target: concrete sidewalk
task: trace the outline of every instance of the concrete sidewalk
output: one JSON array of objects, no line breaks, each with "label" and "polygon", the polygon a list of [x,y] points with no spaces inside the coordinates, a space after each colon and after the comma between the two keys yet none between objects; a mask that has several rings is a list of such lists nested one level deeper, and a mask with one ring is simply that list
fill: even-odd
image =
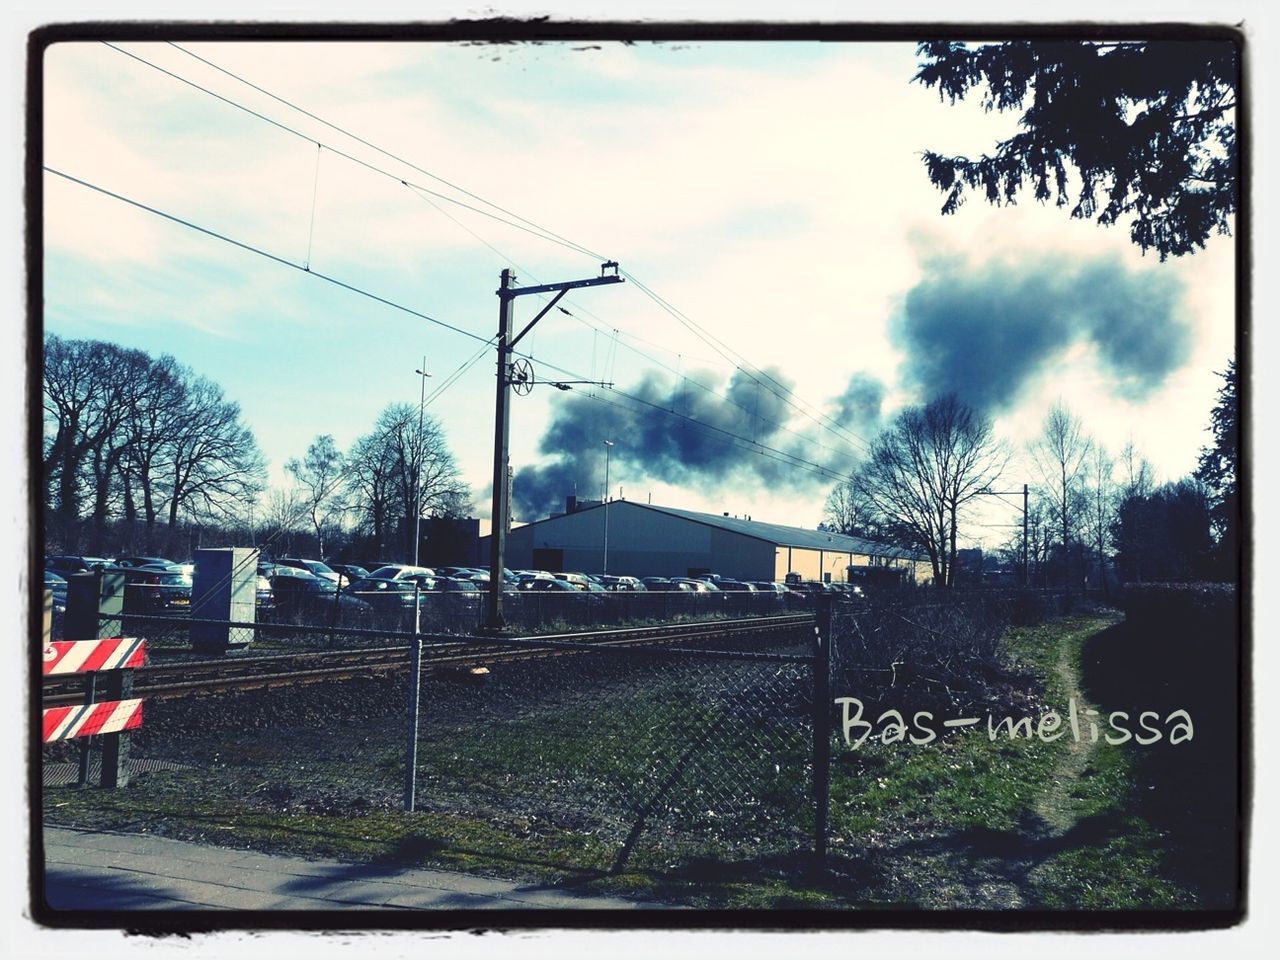
[{"label": "concrete sidewalk", "polygon": [[239,910],[254,911],[319,910],[604,909],[635,910],[663,907],[617,898],[576,894],[560,888],[523,884],[435,870],[298,858],[222,848],[150,836],[44,827],[47,902],[53,910]]}]

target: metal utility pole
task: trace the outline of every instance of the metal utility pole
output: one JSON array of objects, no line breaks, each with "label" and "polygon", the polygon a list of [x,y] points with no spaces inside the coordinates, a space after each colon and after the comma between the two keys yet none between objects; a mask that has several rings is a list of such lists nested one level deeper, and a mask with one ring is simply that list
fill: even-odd
[{"label": "metal utility pole", "polygon": [[421,379],[420,405],[417,432],[417,467],[415,472],[414,519],[413,566],[419,566],[420,523],[421,513],[421,475],[423,463],[423,446],[422,442],[423,414],[425,403],[425,391],[426,379],[432,375],[425,371],[426,363],[426,357],[424,354],[422,368],[415,371]]},{"label": "metal utility pole", "polygon": [[1022,554],[1022,587],[1027,587],[1029,583],[1028,540],[1028,520],[1029,488],[1025,482],[1022,489],[1023,499],[1023,531]]},{"label": "metal utility pole", "polygon": [[[508,471],[509,451],[509,415],[510,395],[512,386],[524,394],[533,387],[533,372],[527,363],[513,364],[511,359],[515,346],[563,297],[570,289],[622,282],[616,261],[608,261],[601,265],[601,277],[524,287],[513,287],[516,277],[510,268],[503,269],[499,288],[496,292],[499,299],[499,320],[497,336],[497,363],[490,557],[490,581],[486,607],[486,627],[499,630],[503,625],[502,600],[506,534],[509,523],[508,506],[510,483]],[[520,332],[513,337],[513,301],[520,296],[553,292],[554,296]]]},{"label": "metal utility pole", "polygon": [[[1023,499],[1022,512],[1022,584],[1025,588],[1029,582],[1028,547],[1028,519],[1029,485],[1024,482],[1021,493]],[[1017,495],[1019,491],[995,491],[988,488],[977,491],[979,495],[984,495],[1001,497]]]},{"label": "metal utility pole", "polygon": [[608,513],[609,493],[609,449],[615,444],[607,439],[603,441],[605,447],[606,459],[605,482],[603,503],[604,519],[602,573],[607,575],[608,547],[608,523],[609,517]]}]

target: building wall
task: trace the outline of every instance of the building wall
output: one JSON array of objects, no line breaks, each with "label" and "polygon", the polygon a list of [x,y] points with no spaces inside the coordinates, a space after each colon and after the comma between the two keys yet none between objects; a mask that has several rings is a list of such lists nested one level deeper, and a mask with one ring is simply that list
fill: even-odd
[{"label": "building wall", "polygon": [[920,583],[927,583],[931,579],[932,569],[928,561],[921,562],[892,558],[878,558],[863,554],[838,551],[826,551],[795,547],[779,546],[775,548],[774,580],[782,581],[789,572],[799,573],[803,580],[823,580],[823,574],[830,574],[831,582],[844,582],[849,579],[847,570],[849,566],[862,567],[881,566],[893,569],[906,569],[908,579]]},{"label": "building wall", "polygon": [[846,582],[848,578],[847,568],[852,565],[863,566],[870,564],[870,558],[861,554],[835,550],[830,551],[781,546],[775,550],[775,570],[773,580],[783,580],[788,572],[798,573],[805,580],[824,580],[827,573],[831,582]]},{"label": "building wall", "polygon": [[[608,507],[608,568],[611,573],[641,576],[688,576],[690,570],[705,570],[727,576],[749,579],[772,579],[774,544],[652,510],[623,501],[612,501]],[[601,506],[513,529],[507,536],[506,567],[517,569],[533,567],[534,549],[562,550],[564,570],[597,573],[603,570],[605,509]],[[488,542],[482,543],[482,550],[487,556]]]},{"label": "building wall", "polygon": [[[922,582],[930,578],[929,564],[903,560],[876,558],[846,551],[790,547],[646,508],[626,501],[612,501],[608,507],[608,572],[640,576],[689,576],[691,571],[706,571],[742,580],[783,580],[790,571],[807,580],[822,580],[827,573],[834,582],[846,582],[848,566],[886,566],[906,569]],[[507,539],[506,566],[513,569],[534,568],[534,550],[559,550],[562,554],[561,570],[602,573],[605,507],[594,507],[510,530]],[[488,561],[488,537],[480,541],[480,555]]]}]

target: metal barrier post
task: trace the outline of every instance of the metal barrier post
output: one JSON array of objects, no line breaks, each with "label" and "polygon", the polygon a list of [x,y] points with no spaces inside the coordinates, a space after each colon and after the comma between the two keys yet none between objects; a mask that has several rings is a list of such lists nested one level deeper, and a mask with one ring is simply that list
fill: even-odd
[{"label": "metal barrier post", "polygon": [[813,782],[815,807],[814,868],[819,873],[825,873],[828,835],[830,772],[830,727],[831,709],[829,689],[832,610],[832,596],[824,594],[819,597],[814,636],[813,756]]},{"label": "metal barrier post", "polygon": [[[127,733],[104,734],[102,744],[102,765],[99,785],[108,789],[127,786],[129,781],[128,762],[130,751],[130,739]],[[133,693],[133,671],[129,669],[102,671],[105,699],[119,701],[130,699]]]},{"label": "metal barrier post", "polygon": [[[78,769],[77,785],[81,787],[87,787],[89,783],[89,773],[92,743],[94,738],[86,735],[79,744]],[[93,704],[97,701],[96,680],[97,674],[92,672],[85,675],[85,691],[84,702],[87,707]]]},{"label": "metal barrier post", "polygon": [[422,645],[419,627],[418,616],[421,584],[415,580],[414,599],[415,613],[414,636],[410,644],[410,652],[406,763],[403,804],[405,812],[414,812],[416,795],[417,746],[419,722],[420,676]]}]

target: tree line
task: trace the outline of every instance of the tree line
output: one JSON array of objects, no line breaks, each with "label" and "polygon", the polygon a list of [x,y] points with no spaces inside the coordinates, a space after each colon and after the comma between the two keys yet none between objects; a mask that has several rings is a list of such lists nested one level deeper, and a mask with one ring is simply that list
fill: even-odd
[{"label": "tree line", "polygon": [[[266,465],[251,430],[243,423],[239,406],[224,396],[222,388],[166,355],[155,358],[145,352],[98,340],[71,340],[47,334],[43,347],[43,498],[48,546],[70,553],[103,554],[114,547],[155,549],[175,544],[181,523],[196,517],[229,520],[264,487]],[[126,544],[113,528],[114,520],[129,528]]]},{"label": "tree line", "polygon": [[460,478],[440,424],[411,404],[391,404],[382,411],[372,429],[343,453],[330,435],[317,437],[302,456],[284,464],[292,484],[284,489],[268,489],[266,462],[238,404],[226,397],[221,387],[166,354],[157,357],[107,341],[68,339],[48,334],[43,343],[41,499],[47,552],[104,556],[135,554],[188,555],[196,546],[263,545],[277,553],[299,546],[326,556],[339,548],[366,547],[369,555],[411,554],[411,524],[415,503],[423,516],[460,517],[470,506],[470,492]]},{"label": "tree line", "polygon": [[1110,589],[1120,582],[1238,580],[1242,521],[1237,477],[1239,435],[1235,361],[1224,370],[1218,401],[1210,415],[1211,444],[1202,449],[1197,469],[1187,477],[1157,485],[1152,468],[1131,442],[1116,457],[1088,434],[1081,419],[1060,403],[1048,411],[1039,434],[1026,448],[1027,488],[1025,527],[1021,492],[995,489],[1003,477],[1007,487],[1012,451],[994,436],[991,420],[950,394],[901,411],[870,443],[869,451],[852,475],[831,491],[826,503],[826,528],[904,546],[928,555],[934,584],[950,587],[980,572],[963,568],[958,542],[980,496],[1001,497],[1013,507],[1014,530],[994,551],[1002,567],[1030,585]]}]

